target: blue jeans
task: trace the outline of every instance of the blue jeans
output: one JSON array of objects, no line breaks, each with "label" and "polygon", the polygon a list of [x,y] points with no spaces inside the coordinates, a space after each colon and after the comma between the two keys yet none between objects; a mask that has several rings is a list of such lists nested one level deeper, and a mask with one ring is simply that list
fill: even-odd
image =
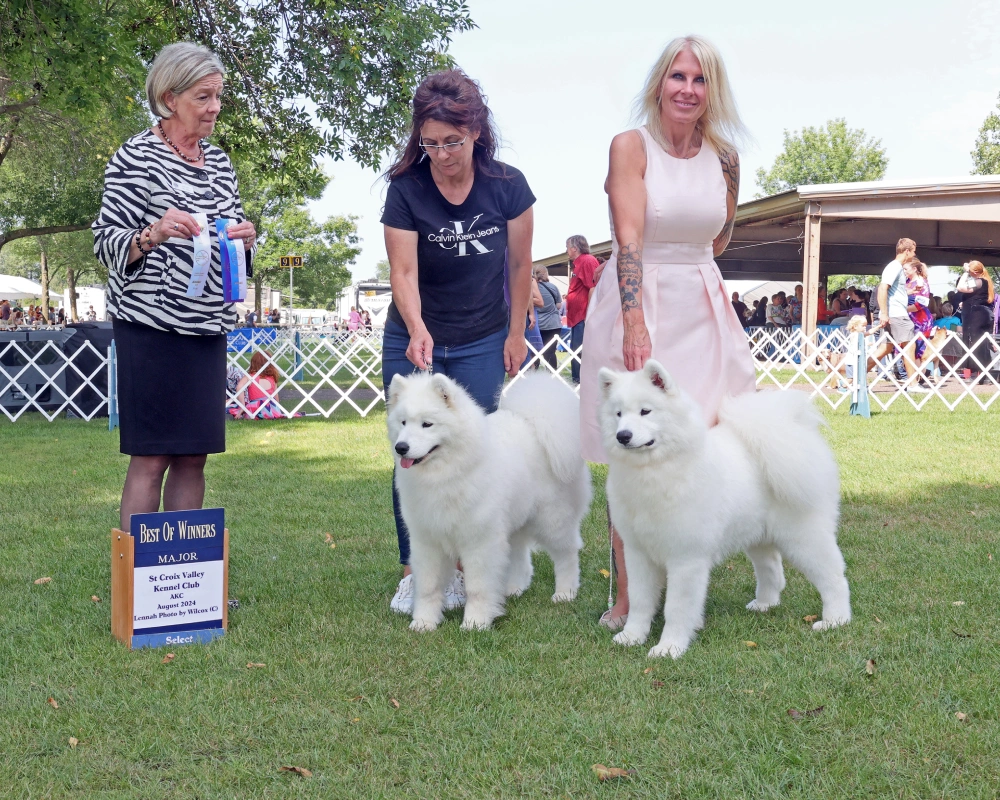
[{"label": "blue jeans", "polygon": [[[432,358],[434,372],[448,376],[462,386],[489,414],[497,409],[505,375],[503,349],[508,331],[505,329],[471,343],[455,346],[434,345]],[[382,364],[383,384],[386,392],[396,374],[409,375],[419,370],[404,355],[411,339],[406,329],[391,320],[387,320],[383,339]],[[409,535],[400,510],[398,494],[395,487],[394,470],[392,493],[394,514],[401,564],[408,564],[410,555]]]},{"label": "blue jeans", "polygon": [[[584,339],[585,321],[581,321],[571,328],[571,349],[575,352],[582,347]],[[572,379],[575,384],[579,384],[580,380],[580,362],[575,360],[571,364],[571,369]],[[580,357],[582,357],[582,350],[579,350]]]}]

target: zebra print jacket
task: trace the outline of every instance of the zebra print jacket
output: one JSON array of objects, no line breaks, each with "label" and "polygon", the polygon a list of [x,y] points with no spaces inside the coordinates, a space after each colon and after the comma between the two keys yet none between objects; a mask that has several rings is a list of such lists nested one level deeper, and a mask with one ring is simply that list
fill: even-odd
[{"label": "zebra print jacket", "polygon": [[[220,252],[214,220],[223,217],[245,220],[234,169],[227,155],[219,147],[205,145],[205,166],[190,165],[174,155],[150,129],[128,139],[113,156],[106,169],[101,209],[93,225],[95,256],[108,270],[107,309],[113,317],[167,331],[191,335],[221,334],[232,329],[238,319],[234,304],[223,301]],[[206,212],[212,244],[212,265],[201,297],[185,296],[192,269],[193,241],[172,238],[139,260],[128,264],[129,247],[137,232],[158,220],[171,207],[191,213]],[[247,251],[248,278],[251,274],[252,251]]]}]

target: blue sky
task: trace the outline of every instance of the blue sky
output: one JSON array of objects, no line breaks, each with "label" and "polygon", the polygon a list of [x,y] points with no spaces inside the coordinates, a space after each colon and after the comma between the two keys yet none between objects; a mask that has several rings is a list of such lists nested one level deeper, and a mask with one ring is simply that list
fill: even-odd
[{"label": "blue sky", "polygon": [[[770,0],[689,3],[569,0],[474,0],[468,4],[479,29],[457,37],[450,50],[460,66],[483,85],[506,145],[501,157],[524,172],[536,196],[534,258],[562,251],[566,236],[580,232],[594,242],[609,239],[606,195],[603,190],[610,139],[628,127],[632,102],[667,40],[693,32],[712,39],[723,53],[741,113],[755,140],[742,154],[741,201],[754,197],[756,168],[770,165],[781,148],[783,130],[820,125],[837,116],[881,140],[889,159],[887,179],[960,176],[972,171],[970,152],[981,121],[996,107],[1000,84],[1000,3],[983,0],[952,0],[948,3],[923,0],[848,0],[824,4]],[[375,173],[350,163],[329,163],[333,180],[324,197],[310,208],[319,220],[333,214],[358,214],[364,249],[353,270],[356,278],[368,278],[385,253],[379,221],[385,186]]]}]

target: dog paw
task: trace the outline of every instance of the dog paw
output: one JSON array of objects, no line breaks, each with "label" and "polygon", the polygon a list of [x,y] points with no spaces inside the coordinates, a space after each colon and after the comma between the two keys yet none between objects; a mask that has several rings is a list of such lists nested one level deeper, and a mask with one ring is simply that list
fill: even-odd
[{"label": "dog paw", "polygon": [[758,612],[765,612],[779,604],[778,602],[770,603],[756,599],[754,599],[745,606],[747,610]]},{"label": "dog paw", "polygon": [[626,630],[623,630],[613,637],[613,642],[619,645],[628,646],[640,645],[644,642],[646,637],[644,636],[640,638],[639,636]]},{"label": "dog paw", "polygon": [[470,618],[466,616],[461,624],[460,628],[465,631],[480,630],[487,630],[491,628],[492,624],[492,620],[488,618],[480,618],[476,617]]},{"label": "dog paw", "polygon": [[569,602],[574,600],[577,595],[577,590],[575,589],[570,591],[557,592],[552,595],[551,599],[553,603]]},{"label": "dog paw", "polygon": [[429,620],[419,619],[413,619],[409,627],[411,631],[418,632],[429,632],[435,630],[438,624]]},{"label": "dog paw", "polygon": [[662,642],[662,641],[648,651],[648,658],[661,658],[669,656],[673,659],[677,659],[687,650],[687,645],[676,642]]},{"label": "dog paw", "polygon": [[845,625],[851,620],[848,618],[833,618],[829,619],[822,619],[812,624],[812,629],[818,631],[827,630]]}]

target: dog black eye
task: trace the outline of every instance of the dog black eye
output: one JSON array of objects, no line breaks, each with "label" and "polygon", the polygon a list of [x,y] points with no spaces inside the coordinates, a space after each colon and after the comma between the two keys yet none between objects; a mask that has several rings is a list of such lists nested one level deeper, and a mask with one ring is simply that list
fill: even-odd
[{"label": "dog black eye", "polygon": [[621,411],[618,411],[616,414],[616,416],[620,418],[621,416]]},{"label": "dog black eye", "polygon": [[404,419],[401,423],[402,426],[404,426],[406,425],[406,421]]},{"label": "dog black eye", "polygon": [[432,427],[432,423],[428,422],[423,422],[422,424],[422,428],[428,428]]},{"label": "dog black eye", "polygon": [[651,411],[650,409],[641,409],[641,413],[640,411],[641,416],[645,416],[652,412]]}]

